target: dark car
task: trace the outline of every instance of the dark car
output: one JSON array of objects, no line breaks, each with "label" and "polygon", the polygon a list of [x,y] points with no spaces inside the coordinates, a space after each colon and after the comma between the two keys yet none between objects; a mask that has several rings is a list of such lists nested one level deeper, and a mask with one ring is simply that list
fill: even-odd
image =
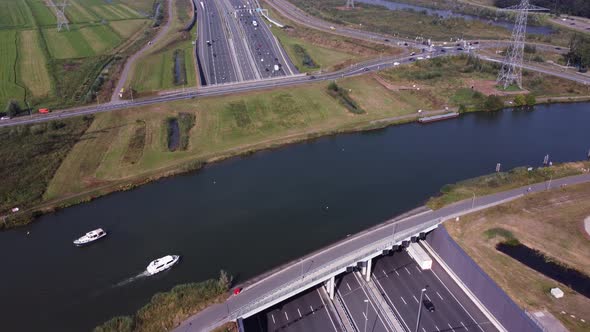
[{"label": "dark car", "polygon": [[459,47],[456,49],[459,51],[463,51],[463,48]]},{"label": "dark car", "polygon": [[445,53],[447,51],[445,49],[441,49],[440,51],[441,53]]},{"label": "dark car", "polygon": [[412,58],[407,59],[410,61],[415,61],[415,58],[412,57]]},{"label": "dark car", "polygon": [[363,69],[365,72],[370,70],[368,69],[370,68],[365,68],[367,67],[363,68]]},{"label": "dark car", "polygon": [[384,39],[385,42],[389,42],[391,40],[387,39]]},{"label": "dark car", "polygon": [[433,303],[429,300],[424,298],[423,303],[425,307],[429,312],[433,312],[435,311],[435,307]]}]

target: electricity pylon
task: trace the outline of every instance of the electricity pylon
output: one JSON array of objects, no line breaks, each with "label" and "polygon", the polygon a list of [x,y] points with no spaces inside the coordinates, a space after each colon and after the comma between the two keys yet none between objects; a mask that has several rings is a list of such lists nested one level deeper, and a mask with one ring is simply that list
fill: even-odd
[{"label": "electricity pylon", "polygon": [[69,32],[69,22],[65,14],[65,9],[67,5],[68,5],[66,1],[65,1],[61,3],[55,4],[51,1],[49,6],[55,8],[57,23],[57,28],[58,32],[62,30],[63,26],[65,26]]},{"label": "electricity pylon", "polygon": [[349,8],[354,8],[354,0],[347,0],[346,7]]},{"label": "electricity pylon", "polygon": [[506,56],[498,76],[497,82],[502,85],[505,89],[514,84],[515,84],[520,88],[522,88],[522,70],[526,33],[526,29],[528,14],[529,11],[546,11],[546,8],[530,5],[528,0],[521,0],[520,4],[502,9],[503,10],[516,11],[516,19],[512,34],[510,46],[508,47]]}]

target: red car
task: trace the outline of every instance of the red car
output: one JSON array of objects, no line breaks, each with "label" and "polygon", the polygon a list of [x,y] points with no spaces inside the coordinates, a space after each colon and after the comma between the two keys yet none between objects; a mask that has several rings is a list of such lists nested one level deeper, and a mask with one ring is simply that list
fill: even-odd
[{"label": "red car", "polygon": [[46,108],[41,108],[40,110],[39,108],[39,113],[44,113],[42,114],[50,113],[50,110]]},{"label": "red car", "polygon": [[242,289],[243,288],[236,288],[233,290],[233,294],[236,295],[240,294],[240,293]]}]

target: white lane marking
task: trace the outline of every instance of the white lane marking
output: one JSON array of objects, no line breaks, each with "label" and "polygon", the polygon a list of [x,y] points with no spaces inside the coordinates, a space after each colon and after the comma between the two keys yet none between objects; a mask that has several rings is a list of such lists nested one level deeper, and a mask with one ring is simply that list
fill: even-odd
[{"label": "white lane marking", "polygon": [[402,301],[403,301],[406,306],[407,304],[407,303],[403,297],[401,295],[400,297]]},{"label": "white lane marking", "polygon": [[440,332],[440,330],[436,324],[435,327],[437,331],[438,332]]},{"label": "white lane marking", "polygon": [[[320,289],[325,290],[324,288],[318,288],[317,291],[321,301],[324,309],[326,310],[326,314],[327,314],[331,322],[335,332],[339,332],[338,331],[334,322],[323,299],[321,292],[320,294]],[[311,309],[314,315],[315,315],[315,311],[313,311],[313,309],[311,305],[310,304],[310,309]],[[346,310],[348,310],[347,308]]]},{"label": "white lane marking", "polygon": [[350,292],[351,290],[351,288],[349,284],[347,282],[346,284],[348,288]]},{"label": "white lane marking", "polygon": [[382,269],[383,274],[387,277],[388,277],[387,273],[383,270]]},{"label": "white lane marking", "polygon": [[363,316],[364,316],[365,320],[369,320],[368,319],[366,315],[365,312],[362,312]]},{"label": "white lane marking", "polygon": [[419,273],[422,273],[421,269],[417,266],[415,266]]},{"label": "white lane marking", "polygon": [[423,326],[422,328],[423,332],[426,332],[426,330]]},{"label": "white lane marking", "polygon": [[483,332],[485,332],[483,329],[480,325],[466,309],[457,299],[450,291],[444,282],[440,279],[436,273],[432,270],[433,273],[436,277],[438,279],[448,292],[455,300],[468,315],[479,329]]},{"label": "white lane marking", "polygon": [[407,272],[410,276],[411,274],[411,272],[406,268],[408,267],[404,267],[404,268]]},{"label": "white lane marking", "polygon": [[394,271],[397,275],[398,276],[399,276],[399,272],[398,274],[397,270],[394,270]]},{"label": "white lane marking", "polygon": [[455,331],[451,325],[449,324],[448,323],[449,328],[454,332],[455,332]]},{"label": "white lane marking", "polygon": [[374,278],[374,280],[378,286],[389,302],[390,305],[393,309],[397,315],[397,316],[402,322],[405,326],[407,330],[411,330],[410,329],[405,321],[399,312],[391,299],[381,284],[381,282],[376,278]]},{"label": "white lane marking", "polygon": [[444,301],[443,297],[442,297],[438,291],[436,291],[436,293],[440,299]]},{"label": "white lane marking", "polygon": [[426,294],[424,294],[429,301],[431,301],[430,296],[429,298],[428,294],[424,293]]},{"label": "white lane marking", "polygon": [[[372,300],[371,302],[370,299],[369,302],[371,305],[372,310],[374,311],[377,317],[383,326],[384,327],[386,327],[387,326],[384,321],[381,314],[380,313],[375,306],[375,305]],[[361,290],[362,290],[368,300],[371,298],[367,292],[364,287],[362,287],[360,282],[362,282],[362,280],[359,280],[359,274],[355,273],[353,273],[355,279],[359,285]]]},{"label": "white lane marking", "polygon": [[284,312],[285,316],[288,322],[289,319],[287,313],[288,312]]},{"label": "white lane marking", "polygon": [[465,328],[465,330],[469,331],[469,330],[462,321],[460,321],[461,325]]},{"label": "white lane marking", "polygon": [[[350,312],[350,310],[342,294],[339,289],[335,291],[337,292],[337,294],[341,297],[342,301],[342,305],[343,304],[346,311]],[[353,327],[354,329],[355,327],[358,332],[359,329],[355,320],[353,319],[352,318]]]},{"label": "white lane marking", "polygon": [[301,313],[298,307],[297,310],[297,311],[300,317],[301,319],[302,317]]},{"label": "white lane marking", "polygon": [[273,324],[276,324],[276,322],[273,314],[271,314],[272,320],[273,320]]},{"label": "white lane marking", "polygon": [[314,311],[312,306],[310,304],[310,309],[311,313],[315,315],[315,311]]},{"label": "white lane marking", "polygon": [[413,295],[413,297],[418,304],[419,302],[415,295]]}]

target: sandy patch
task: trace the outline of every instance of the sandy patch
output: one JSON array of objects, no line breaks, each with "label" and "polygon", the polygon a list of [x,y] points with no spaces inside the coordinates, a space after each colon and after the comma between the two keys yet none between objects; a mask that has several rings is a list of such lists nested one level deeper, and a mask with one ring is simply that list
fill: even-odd
[{"label": "sandy patch", "polygon": [[419,89],[423,89],[423,87],[417,85],[413,86],[398,85],[394,84],[391,83],[385,80],[381,77],[379,75],[373,74],[372,76],[377,82],[388,90],[392,91],[413,90]]},{"label": "sandy patch", "polygon": [[525,90],[517,91],[501,91],[496,88],[497,82],[493,80],[468,80],[468,85],[469,83],[471,88],[482,93],[487,96],[492,95],[504,96],[511,95],[522,94],[526,94],[529,92]]},{"label": "sandy patch", "polygon": [[587,234],[590,236],[590,217],[589,215],[586,219],[585,217],[584,224],[584,228]]}]

